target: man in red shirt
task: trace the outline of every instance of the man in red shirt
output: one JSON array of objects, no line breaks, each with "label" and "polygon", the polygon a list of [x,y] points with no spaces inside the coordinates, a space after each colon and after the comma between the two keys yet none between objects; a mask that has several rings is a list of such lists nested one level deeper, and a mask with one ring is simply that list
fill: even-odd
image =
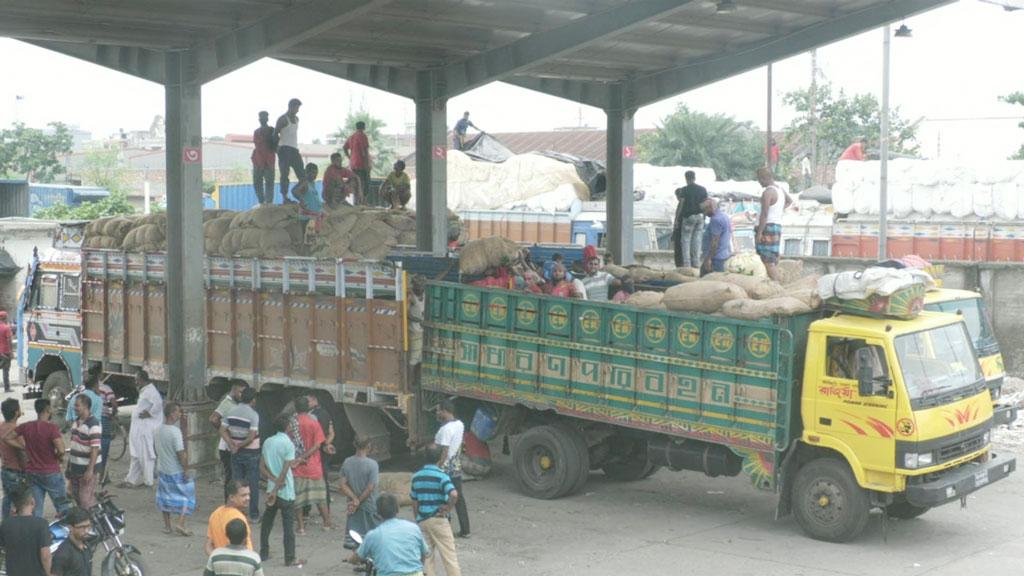
[{"label": "man in red shirt", "polygon": [[50,400],[46,398],[40,398],[34,401],[34,408],[37,414],[37,420],[23,423],[16,428],[17,435],[24,443],[27,460],[25,468],[27,480],[35,501],[34,516],[42,517],[45,494],[49,494],[59,514],[70,508],[67,498],[65,478],[61,471],[61,465],[65,452],[64,444],[59,428],[50,421],[52,410]]},{"label": "man in red shirt", "polygon": [[361,190],[361,195],[368,205],[375,206],[379,204],[376,198],[369,198],[369,181],[372,162],[370,156],[368,139],[365,133],[366,123],[360,120],[356,125],[356,131],[348,138],[343,147],[343,151],[350,160],[350,167],[360,179],[359,185]]},{"label": "man in red shirt", "polygon": [[260,204],[268,204],[273,203],[274,195],[275,169],[276,156],[275,152],[276,146],[274,128],[269,126],[269,112],[261,111],[258,116],[260,125],[253,133],[254,148],[251,158],[253,169],[253,182],[256,195]]},{"label": "man in red shirt", "polygon": [[363,201],[358,176],[353,172],[343,166],[341,153],[333,153],[330,157],[331,162],[324,172],[323,181],[323,199],[325,204],[332,208],[343,204],[351,190],[354,194],[354,204],[358,205]]},{"label": "man in red shirt", "polygon": [[839,160],[865,161],[866,157],[867,138],[861,138],[860,140],[850,145],[842,154],[839,158]]},{"label": "man in red shirt", "polygon": [[25,458],[23,440],[18,439],[16,431],[18,418],[22,416],[19,400],[9,397],[0,404],[0,411],[3,417],[3,422],[0,426],[0,463],[2,467],[0,474],[3,489],[2,512],[4,520],[11,514],[11,494],[22,487],[25,483],[24,462]]},{"label": "man in red shirt", "polygon": [[295,489],[295,498],[294,505],[297,512],[297,534],[304,534],[306,519],[302,508],[316,504],[321,516],[324,530],[332,529],[329,513],[326,505],[327,497],[327,490],[323,480],[323,471],[321,461],[321,449],[326,439],[319,422],[308,414],[310,408],[308,397],[303,395],[296,398],[294,402],[297,414],[298,430],[305,451],[298,458],[299,463],[293,470]]},{"label": "man in red shirt", "polygon": [[12,332],[10,325],[8,324],[6,311],[0,310],[0,369],[2,372],[3,383],[5,392],[10,392],[10,382],[9,375],[10,367],[13,361]]}]

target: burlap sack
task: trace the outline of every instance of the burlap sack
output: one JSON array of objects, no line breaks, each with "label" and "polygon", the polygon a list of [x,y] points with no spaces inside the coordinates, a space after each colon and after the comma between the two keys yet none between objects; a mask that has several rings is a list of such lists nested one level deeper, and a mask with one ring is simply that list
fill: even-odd
[{"label": "burlap sack", "polygon": [[397,238],[397,244],[402,245],[406,245],[415,246],[417,243],[417,235],[415,231],[409,231],[400,233]]},{"label": "burlap sack", "polygon": [[114,217],[95,222],[98,224],[102,221],[102,230],[99,234],[112,238],[118,243],[122,243],[126,235],[135,225],[134,219],[126,217]]},{"label": "burlap sack", "polygon": [[361,254],[377,248],[381,246],[388,248],[394,245],[397,237],[395,230],[382,221],[378,220],[374,220],[362,230],[358,232],[353,232],[350,245],[350,249],[354,252]]},{"label": "burlap sack", "polygon": [[783,287],[778,283],[766,277],[758,277],[724,272],[726,273],[712,273],[703,277],[700,281],[716,281],[727,282],[738,285],[745,290],[750,297],[756,300],[764,300],[777,297],[784,293]]},{"label": "burlap sack", "polygon": [[783,296],[765,300],[738,299],[729,301],[723,304],[721,311],[727,317],[744,320],[755,320],[767,318],[774,316],[790,316],[811,311],[810,307],[803,302],[790,296]]},{"label": "burlap sack", "polygon": [[682,274],[676,271],[667,271],[663,273],[663,279],[674,284],[679,284],[689,282],[697,281],[700,276]]},{"label": "burlap sack", "polygon": [[620,278],[625,275],[630,274],[629,269],[613,264],[606,264],[603,269],[616,278]]},{"label": "burlap sack", "polygon": [[675,270],[675,272],[681,275],[695,278],[700,277],[700,272],[699,268],[689,267],[680,267]]},{"label": "burlap sack", "polygon": [[629,273],[636,283],[643,283],[664,280],[665,276],[664,271],[656,270],[641,266],[637,266],[629,269]]},{"label": "burlap sack", "polygon": [[698,312],[708,314],[718,311],[725,302],[738,299],[744,299],[748,297],[746,293],[741,287],[731,283],[712,281],[702,281],[682,284],[671,287],[665,292],[662,302],[669,310]]},{"label": "burlap sack", "polygon": [[232,216],[227,216],[206,221],[204,224],[204,238],[208,240],[215,240],[219,243],[223,238],[223,237],[229,230],[232,220]]},{"label": "burlap sack", "polygon": [[84,246],[88,248],[101,249],[120,249],[122,244],[114,238],[102,235],[95,235],[97,236],[85,237]]},{"label": "burlap sack", "polygon": [[662,303],[664,293],[652,291],[641,291],[633,293],[624,303],[629,306],[640,308],[651,309],[658,308]]},{"label": "burlap sack", "polygon": [[518,259],[521,249],[515,242],[502,237],[488,237],[467,243],[460,253],[460,272],[468,274],[482,274],[489,268],[513,263]]},{"label": "burlap sack", "polygon": [[210,221],[222,218],[226,216],[232,216],[236,213],[234,211],[223,209],[211,209],[203,211],[203,220],[204,224]]},{"label": "burlap sack", "polygon": [[726,263],[725,266],[726,271],[738,274],[742,274],[750,276],[767,276],[767,271],[759,256],[755,253],[751,252],[744,252],[733,255]]},{"label": "burlap sack", "polygon": [[123,249],[130,252],[143,251],[160,251],[165,242],[165,233],[158,223],[151,222],[136,227],[129,232],[127,234],[122,245]]},{"label": "burlap sack", "polygon": [[816,288],[803,288],[796,290],[785,289],[785,294],[802,302],[811,309],[817,309],[821,307],[822,301],[820,297],[818,296]]},{"label": "burlap sack", "polygon": [[390,226],[399,232],[415,231],[416,227],[416,223],[415,218],[409,215],[409,213],[400,211],[396,211],[388,213],[384,217],[384,221]]},{"label": "burlap sack", "polygon": [[776,267],[780,283],[784,285],[790,284],[800,279],[803,275],[803,261],[799,260],[780,260]]}]

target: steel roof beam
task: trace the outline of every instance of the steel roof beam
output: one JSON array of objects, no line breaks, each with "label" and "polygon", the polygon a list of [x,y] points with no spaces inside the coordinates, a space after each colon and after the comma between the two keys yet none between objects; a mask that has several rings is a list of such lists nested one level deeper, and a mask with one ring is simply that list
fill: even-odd
[{"label": "steel roof beam", "polygon": [[610,84],[590,81],[544,78],[520,76],[512,76],[500,79],[502,82],[587,105],[604,109],[609,105],[610,97]]},{"label": "steel roof beam", "polygon": [[276,58],[281,61],[311,70],[409,98],[416,98],[417,75],[414,71],[393,67],[364,64],[352,64],[332,62],[317,62],[301,60],[290,58]]},{"label": "steel roof beam", "polygon": [[738,6],[746,6],[801,16],[806,16],[820,18],[831,18],[838,15],[839,2],[829,2],[811,1],[797,2],[790,0],[742,0]]},{"label": "steel roof beam", "polygon": [[164,57],[162,53],[142,48],[101,44],[94,44],[33,40],[25,42],[65,55],[76,58],[159,84],[163,84],[165,80]]},{"label": "steel roof beam", "polygon": [[449,95],[456,95],[510,75],[542,62],[556,58],[611,35],[617,34],[680,9],[693,0],[637,0],[597,13],[579,18],[563,26],[530,35],[506,45],[445,66],[444,71]]},{"label": "steel roof beam", "polygon": [[909,16],[951,3],[953,0],[894,0],[837,17],[784,36],[747,45],[737,52],[725,54],[680,67],[640,77],[634,82],[637,105],[643,106],[744,72],[848,37]]}]

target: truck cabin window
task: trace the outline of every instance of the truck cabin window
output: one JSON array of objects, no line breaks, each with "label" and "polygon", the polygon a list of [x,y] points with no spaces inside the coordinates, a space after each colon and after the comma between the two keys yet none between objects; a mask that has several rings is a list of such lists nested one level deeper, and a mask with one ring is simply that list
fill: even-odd
[{"label": "truck cabin window", "polygon": [[80,305],[79,282],[79,276],[70,274],[62,276],[62,288],[60,297],[61,303],[60,308],[64,310],[77,310]]},{"label": "truck cabin window", "polygon": [[36,307],[54,309],[58,307],[59,302],[58,298],[59,294],[59,276],[56,274],[43,274],[36,285],[33,302]]},{"label": "truck cabin window", "polygon": [[827,376],[849,380],[857,380],[860,369],[860,361],[858,357],[858,351],[865,348],[870,350],[871,366],[871,372],[873,381],[879,384],[876,388],[876,394],[880,392],[883,383],[889,379],[889,371],[882,346],[868,344],[864,339],[856,339],[836,337],[827,337],[827,360],[826,364]]},{"label": "truck cabin window", "polygon": [[984,388],[984,379],[964,324],[957,323],[901,336],[895,339],[896,354],[907,390],[913,405],[917,406],[936,405],[955,400],[960,395]]}]

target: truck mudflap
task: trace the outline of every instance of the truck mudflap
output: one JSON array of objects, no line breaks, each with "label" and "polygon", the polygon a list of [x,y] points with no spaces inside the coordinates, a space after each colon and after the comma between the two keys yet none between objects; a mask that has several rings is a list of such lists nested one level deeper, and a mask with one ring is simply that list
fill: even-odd
[{"label": "truck mudflap", "polygon": [[1016,405],[1010,404],[997,404],[993,406],[993,426],[1009,425],[1017,419],[1018,413],[1018,409]]},{"label": "truck mudflap", "polygon": [[1006,477],[1016,469],[1016,459],[992,454],[987,462],[971,462],[953,470],[932,481],[920,484],[908,485],[906,491],[906,499],[912,505],[925,508],[938,506],[961,498],[987,485]]}]

